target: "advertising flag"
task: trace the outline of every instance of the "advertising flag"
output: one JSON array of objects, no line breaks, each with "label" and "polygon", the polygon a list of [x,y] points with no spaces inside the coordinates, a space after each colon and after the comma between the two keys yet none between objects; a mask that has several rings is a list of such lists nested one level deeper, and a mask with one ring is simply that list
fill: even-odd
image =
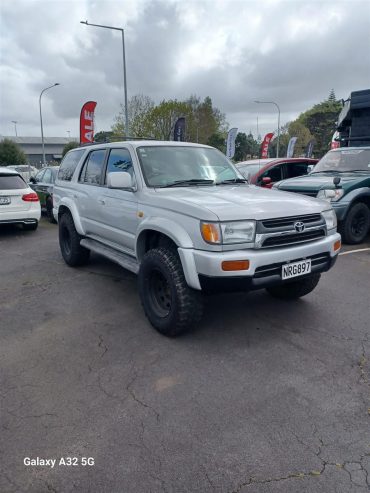
[{"label": "advertising flag", "polygon": [[81,110],[80,117],[80,143],[90,143],[94,141],[94,113],[97,103],[93,101],[87,101],[83,106]]},{"label": "advertising flag", "polygon": [[233,128],[229,130],[227,137],[227,141],[226,156],[229,158],[233,158],[233,157],[235,153],[235,140],[237,135],[238,129],[239,128]]},{"label": "advertising flag", "polygon": [[307,158],[311,158],[313,154],[313,149],[315,141],[314,139],[313,139],[308,142],[305,152],[305,157]]},{"label": "advertising flag", "polygon": [[174,128],[174,141],[179,141],[183,142],[185,139],[185,117],[180,117],[176,122]]},{"label": "advertising flag", "polygon": [[288,158],[292,158],[294,153],[294,150],[297,139],[297,137],[292,137],[289,141],[287,152],[287,156]]},{"label": "advertising flag", "polygon": [[331,142],[330,149],[335,149],[340,147],[340,143],[339,140],[340,135],[338,131],[336,131],[333,135]]},{"label": "advertising flag", "polygon": [[261,158],[267,158],[268,156],[268,151],[269,145],[273,137],[274,133],[269,133],[267,134],[266,134],[263,141],[261,145]]}]

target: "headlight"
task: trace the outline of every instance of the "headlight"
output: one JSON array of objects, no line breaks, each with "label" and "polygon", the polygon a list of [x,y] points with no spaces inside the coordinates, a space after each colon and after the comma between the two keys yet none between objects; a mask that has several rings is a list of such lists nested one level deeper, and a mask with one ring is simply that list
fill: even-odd
[{"label": "headlight", "polygon": [[324,189],[319,191],[317,195],[317,198],[326,200],[331,201],[337,201],[344,195],[344,191],[342,188],[336,189]]},{"label": "headlight", "polygon": [[327,230],[329,230],[333,229],[337,227],[337,219],[335,211],[332,209],[324,211],[321,213],[325,220],[326,224]]},{"label": "headlight", "polygon": [[252,221],[241,221],[218,223],[201,223],[201,233],[204,240],[209,243],[220,244],[248,243],[253,242],[255,238],[256,222],[251,220]]}]

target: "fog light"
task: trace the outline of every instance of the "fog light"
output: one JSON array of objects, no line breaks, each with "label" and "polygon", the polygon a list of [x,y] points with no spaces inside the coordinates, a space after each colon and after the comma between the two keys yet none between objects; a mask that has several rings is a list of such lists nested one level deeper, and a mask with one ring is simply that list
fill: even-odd
[{"label": "fog light", "polygon": [[337,240],[334,244],[334,252],[340,251],[339,250],[341,247],[341,240]]},{"label": "fog light", "polygon": [[248,270],[250,265],[250,264],[249,260],[236,260],[234,261],[223,261],[221,265],[223,271],[233,271]]}]

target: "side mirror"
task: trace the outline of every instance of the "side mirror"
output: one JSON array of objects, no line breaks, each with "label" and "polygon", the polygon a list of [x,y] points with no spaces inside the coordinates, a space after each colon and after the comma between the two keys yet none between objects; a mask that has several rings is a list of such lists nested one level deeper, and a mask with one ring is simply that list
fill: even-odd
[{"label": "side mirror", "polygon": [[108,188],[119,189],[125,189],[134,190],[134,188],[133,181],[131,175],[127,172],[111,172],[113,173],[108,173],[107,178],[107,184]]},{"label": "side mirror", "polygon": [[266,186],[267,185],[271,184],[272,182],[271,178],[269,177],[263,177],[262,180],[262,184]]},{"label": "side mirror", "polygon": [[35,184],[37,182],[35,177],[33,176],[32,175],[29,179],[29,181],[30,183]]}]

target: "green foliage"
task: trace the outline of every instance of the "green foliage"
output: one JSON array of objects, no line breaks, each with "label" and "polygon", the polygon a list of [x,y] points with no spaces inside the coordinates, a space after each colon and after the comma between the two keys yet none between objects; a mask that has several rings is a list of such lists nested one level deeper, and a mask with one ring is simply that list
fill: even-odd
[{"label": "green foliage", "polygon": [[114,135],[112,131],[99,131],[101,132],[97,132],[94,137],[94,142],[104,143],[105,142],[111,142],[113,139],[113,135]]},{"label": "green foliage", "polygon": [[[209,138],[214,134],[223,133],[227,132],[227,125],[225,119],[225,115],[218,109],[213,106],[211,98],[207,97],[202,101],[195,95],[190,96],[187,100],[183,101],[173,100],[164,100],[157,105],[148,97],[144,95],[135,95],[128,101],[128,111],[130,131],[130,137],[149,137],[164,140],[173,140],[173,135],[174,125],[179,117],[185,117],[186,121],[185,136],[185,140],[189,142],[194,142],[207,143]],[[120,140],[125,134],[125,123],[124,106],[115,118],[115,121],[112,127],[113,136],[114,140]]]},{"label": "green foliage", "polygon": [[26,157],[24,153],[21,149],[16,143],[9,139],[4,139],[0,144],[0,166],[13,165],[20,165],[26,163]]},{"label": "green foliage", "polygon": [[210,135],[206,144],[214,147],[218,149],[223,153],[225,154],[226,152],[226,134],[217,133],[213,133],[215,134]]},{"label": "green foliage", "polygon": [[316,142],[315,147],[315,155],[320,157],[326,153],[329,149],[332,136],[336,129],[336,123],[341,107],[341,102],[328,100],[315,105],[310,109],[299,116],[297,120],[307,128],[315,139]]},{"label": "green foliage", "polygon": [[331,89],[330,93],[329,94],[328,101],[330,101],[330,102],[334,103],[338,100],[336,98],[334,89]]},{"label": "green foliage", "polygon": [[66,143],[63,149],[62,153],[62,157],[64,157],[66,153],[72,149],[79,147],[79,143],[75,141],[71,141],[67,143]]},{"label": "green foliage", "polygon": [[246,160],[254,157],[258,157],[260,144],[256,141],[251,133],[247,135],[244,133],[238,133],[235,142],[235,155],[233,159],[237,162]]},{"label": "green foliage", "polygon": [[[281,127],[280,132],[279,157],[284,157],[287,155],[287,151],[289,142],[292,137],[298,137],[295,145],[293,157],[299,157],[304,155],[305,150],[308,143],[313,137],[308,128],[302,124],[299,120],[297,120],[288,123]],[[269,152],[272,157],[276,157],[277,137],[276,135],[270,146]]]}]

